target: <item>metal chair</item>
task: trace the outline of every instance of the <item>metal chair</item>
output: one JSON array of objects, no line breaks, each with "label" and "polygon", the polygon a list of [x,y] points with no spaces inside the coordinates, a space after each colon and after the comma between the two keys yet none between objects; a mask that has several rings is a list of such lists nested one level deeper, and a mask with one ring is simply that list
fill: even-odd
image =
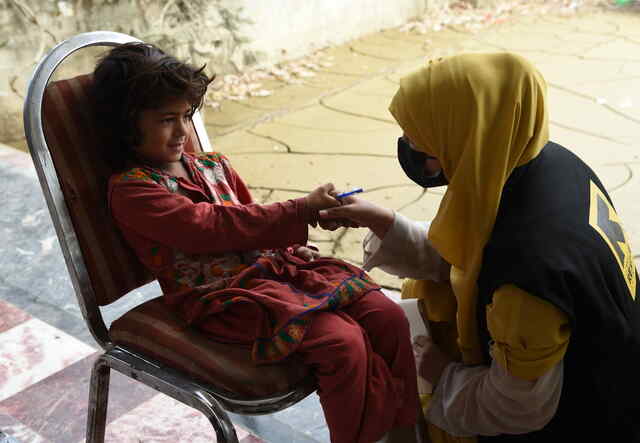
[{"label": "metal chair", "polygon": [[[91,46],[111,46],[139,40],[125,34],[99,31],[77,35],[57,45],[39,63],[29,84],[24,109],[24,125],[29,148],[56,231],[82,314],[94,338],[104,351],[97,359],[92,370],[87,423],[87,442],[104,442],[110,370],[115,370],[204,413],[212,424],[219,442],[238,443],[237,435],[226,411],[250,415],[267,414],[281,410],[301,400],[316,389],[315,381],[308,369],[293,359],[281,364],[256,367],[251,363],[250,350],[215,342],[182,323],[161,301],[161,295],[130,310],[107,327],[100,309],[153,279],[126,244],[108,216],[105,189],[110,172],[98,153],[98,140],[88,107],[87,90],[92,81],[91,74],[49,83],[50,77],[63,60],[76,51]],[[193,117],[193,151],[210,151],[211,147],[200,114]]]}]

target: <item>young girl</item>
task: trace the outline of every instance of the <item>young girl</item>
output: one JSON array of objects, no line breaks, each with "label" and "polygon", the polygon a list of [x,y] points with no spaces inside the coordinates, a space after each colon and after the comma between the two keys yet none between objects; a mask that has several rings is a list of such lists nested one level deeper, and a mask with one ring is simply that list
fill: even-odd
[{"label": "young girl", "polygon": [[406,318],[400,308],[380,292],[379,288],[362,270],[337,259],[321,257],[307,246],[308,224],[314,224],[319,210],[338,205],[332,184],[323,185],[302,198],[264,205],[254,203],[246,185],[221,153],[190,154],[184,150],[192,134],[191,116],[201,105],[210,80],[203,72],[179,61],[148,44],[126,44],[113,48],[98,64],[94,73],[94,99],[98,120],[111,137],[107,156],[117,172],[109,180],[108,198],[112,214],[127,241],[159,281],[167,303],[192,326],[201,329],[215,340],[251,346],[256,364],[279,361],[295,353],[313,368],[319,384],[319,395],[333,443],[374,442],[388,433],[389,441],[414,442],[417,413],[416,371]]}]

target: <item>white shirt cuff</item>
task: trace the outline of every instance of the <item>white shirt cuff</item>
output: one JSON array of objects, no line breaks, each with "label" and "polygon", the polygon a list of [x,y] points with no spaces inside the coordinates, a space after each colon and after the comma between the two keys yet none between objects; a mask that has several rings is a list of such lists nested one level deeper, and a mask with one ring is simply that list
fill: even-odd
[{"label": "white shirt cuff", "polygon": [[393,223],[383,240],[379,238],[370,230],[363,241],[364,262],[363,268],[368,271],[376,267],[390,274],[403,278],[425,279],[438,281],[443,260],[426,237],[431,222],[418,222],[411,220],[396,211]]}]

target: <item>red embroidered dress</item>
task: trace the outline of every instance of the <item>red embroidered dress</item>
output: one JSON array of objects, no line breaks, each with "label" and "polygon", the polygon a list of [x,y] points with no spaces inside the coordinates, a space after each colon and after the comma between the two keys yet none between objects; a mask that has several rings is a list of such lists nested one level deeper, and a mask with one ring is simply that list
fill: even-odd
[{"label": "red embroidered dress", "polygon": [[192,180],[187,180],[168,175],[160,170],[142,166],[112,176],[109,182],[109,202],[112,214],[125,237],[142,261],[157,278],[163,290],[166,302],[190,324],[211,332],[220,331],[220,321],[225,315],[246,318],[246,333],[216,338],[239,343],[252,343],[254,361],[268,362],[282,359],[294,351],[301,342],[315,311],[334,310],[350,304],[372,290],[379,289],[362,270],[337,259],[323,258],[308,262],[292,255],[291,245],[306,244],[310,214],[304,198],[264,205],[254,203],[246,186],[223,155],[214,152],[194,155],[184,153],[182,161]]}]

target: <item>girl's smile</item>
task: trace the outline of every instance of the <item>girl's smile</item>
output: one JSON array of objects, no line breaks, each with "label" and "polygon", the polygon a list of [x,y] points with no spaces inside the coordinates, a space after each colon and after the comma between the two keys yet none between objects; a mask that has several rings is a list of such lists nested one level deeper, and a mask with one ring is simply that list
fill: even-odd
[{"label": "girl's smile", "polygon": [[135,150],[139,158],[153,166],[163,169],[170,169],[173,164],[180,161],[191,132],[192,105],[186,100],[180,98],[170,100],[158,108],[147,109],[141,112],[138,126],[142,140]]}]

